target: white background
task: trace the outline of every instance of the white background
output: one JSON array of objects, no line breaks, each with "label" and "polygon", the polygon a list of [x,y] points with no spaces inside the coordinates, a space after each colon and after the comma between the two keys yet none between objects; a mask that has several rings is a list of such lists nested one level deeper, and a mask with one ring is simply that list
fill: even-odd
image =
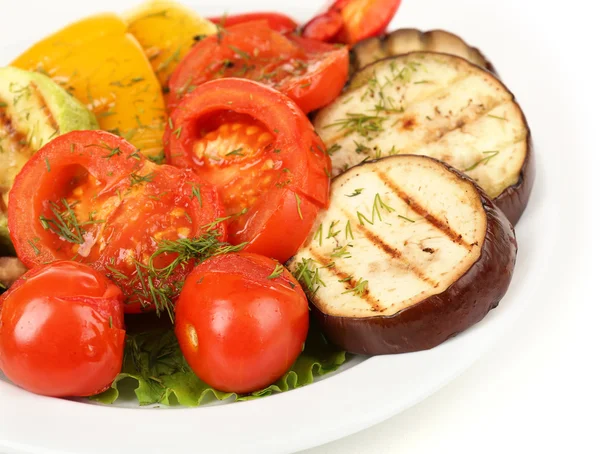
[{"label": "white background", "polygon": [[[486,42],[502,40],[512,44],[522,42],[523,48],[539,50],[534,54],[519,53],[519,59],[511,59],[511,48],[499,49],[490,57],[500,71],[512,64],[518,64],[532,76],[516,86],[505,80],[516,93],[527,114],[527,105],[541,100],[529,97],[529,88],[547,86],[546,116],[532,125],[535,138],[563,136],[565,171],[570,170],[571,180],[556,182],[575,194],[568,206],[556,204],[556,217],[572,222],[572,234],[557,240],[556,248],[569,247],[577,251],[578,261],[552,264],[558,271],[547,277],[547,290],[540,299],[529,303],[519,320],[504,333],[503,339],[461,377],[417,406],[381,424],[341,440],[310,450],[305,454],[344,453],[429,453],[572,452],[600,452],[597,432],[600,378],[599,367],[600,298],[597,289],[600,278],[598,228],[600,211],[597,185],[600,148],[596,139],[600,131],[599,68],[597,63],[600,43],[597,33],[599,15],[592,1],[504,0],[507,16],[513,16],[512,27],[499,30],[495,17],[486,17],[484,5],[493,0],[480,0],[476,14],[466,9],[461,14],[461,22],[478,21],[479,34],[466,38],[486,50]],[[20,1],[18,10],[31,12],[31,18],[15,13],[14,0],[0,0],[0,42],[24,39],[20,24],[33,23],[45,33],[57,27],[44,21],[44,11],[60,7],[69,21],[90,11],[89,3],[55,0],[51,2]],[[430,24],[406,24],[425,28],[440,26],[460,33],[460,23],[450,24],[433,10]],[[95,3],[94,10],[122,10],[124,2],[109,0]],[[365,384],[364,392],[372,392],[374,400],[385,399],[385,390],[377,389],[376,384]],[[420,0],[404,0],[406,9]],[[438,0],[446,9],[453,0]],[[543,155],[543,149],[537,148],[538,156]]]}]

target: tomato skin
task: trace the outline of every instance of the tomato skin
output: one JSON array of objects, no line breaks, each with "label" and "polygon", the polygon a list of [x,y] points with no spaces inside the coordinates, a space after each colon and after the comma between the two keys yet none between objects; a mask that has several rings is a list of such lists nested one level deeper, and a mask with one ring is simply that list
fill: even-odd
[{"label": "tomato skin", "polygon": [[401,0],[335,0],[329,9],[313,18],[304,26],[302,35],[307,38],[315,39],[327,42],[336,42],[348,44],[353,44],[361,40],[382,34],[393,18],[401,3]]},{"label": "tomato skin", "polygon": [[[264,152],[280,169],[269,187],[262,190],[259,201],[242,216],[229,223],[228,234],[229,241],[234,244],[249,242],[248,250],[275,258],[282,262],[288,260],[304,242],[319,208],[328,207],[331,162],[323,143],[306,117],[291,100],[279,92],[249,80],[231,78],[207,82],[196,89],[172,114],[164,138],[165,151],[168,163],[181,168],[191,168],[202,177],[210,181],[223,191],[218,181],[219,173],[213,172],[197,163],[194,146],[206,121],[213,119],[220,113],[227,112],[252,117],[273,132],[274,138],[272,145]],[[236,172],[245,174],[243,160]],[[290,230],[281,227],[286,225],[294,225]]]},{"label": "tomato skin", "polygon": [[253,13],[247,13],[232,15],[227,15],[219,17],[215,17],[209,18],[210,21],[217,25],[227,28],[242,23],[251,22],[259,20],[266,20],[268,23],[270,28],[280,33],[289,33],[294,31],[298,28],[298,24],[294,20],[287,16],[279,13],[269,12],[255,12]]},{"label": "tomato skin", "polygon": [[276,89],[290,97],[306,114],[332,102],[342,90],[347,80],[349,69],[349,53],[347,48],[321,43],[311,44],[312,40],[302,39],[293,35],[285,36],[271,29],[266,21],[244,22],[226,29],[220,34],[207,37],[197,44],[193,48],[180,63],[169,80],[169,93],[167,99],[168,109],[172,111],[193,89],[210,80],[229,77],[243,78],[257,81]]},{"label": "tomato skin", "polygon": [[262,256],[246,253],[237,253],[214,257],[195,268],[186,281],[176,311],[175,331],[183,353],[189,365],[199,378],[215,388],[225,392],[248,393],[266,387],[282,376],[292,365],[301,352],[308,330],[308,302],[300,286],[286,269],[278,277],[267,279],[276,268],[277,262]]},{"label": "tomato skin", "polygon": [[17,385],[34,393],[56,397],[72,397],[93,395],[108,389],[121,369],[125,338],[123,314],[123,294],[119,288],[99,272],[77,262],[60,261],[30,270],[9,289],[0,299],[0,367],[6,376]]},{"label": "tomato skin", "polygon": [[[176,240],[181,230],[189,238],[200,236],[205,230],[204,226],[225,215],[217,190],[192,172],[168,166],[158,166],[137,153],[135,148],[123,139],[104,131],[75,131],[60,136],[43,147],[30,159],[16,178],[9,196],[18,203],[10,204],[8,216],[10,233],[18,256],[25,265],[31,267],[58,260],[76,259],[108,275],[122,288],[126,296],[126,314],[155,309],[148,295],[139,295],[141,284],[137,272],[136,261],[145,264],[149,257],[157,249],[161,239]],[[48,216],[48,203],[75,197],[73,187],[78,185],[82,192],[77,198],[77,207],[99,213],[97,222],[80,228],[87,240],[81,244],[69,242],[44,226],[40,219],[41,214]],[[72,185],[74,167],[81,173],[84,169],[93,180],[91,184]],[[183,280],[192,268],[191,264],[186,267],[178,267],[164,285]],[[222,222],[216,226],[220,241],[226,241],[226,228]],[[166,266],[174,257],[161,256],[155,265]],[[174,209],[182,211],[178,217],[173,216]],[[133,180],[136,175],[147,179]]]},{"label": "tomato skin", "polygon": [[302,36],[308,38],[324,42],[332,42],[334,39],[343,28],[343,18],[339,10],[331,9],[325,13],[316,16],[312,19],[303,27]]},{"label": "tomato skin", "polygon": [[[294,192],[287,190],[282,192],[281,196],[274,206],[264,210],[258,207],[256,211],[259,218],[263,213],[266,218],[262,224],[262,231],[257,233],[243,231],[242,235],[231,234],[230,240],[238,243],[249,242],[243,251],[255,253],[278,259],[283,262],[292,257],[304,242],[311,231],[315,220],[320,210],[318,206],[301,195],[297,200]],[[254,221],[259,222],[255,217]]]}]

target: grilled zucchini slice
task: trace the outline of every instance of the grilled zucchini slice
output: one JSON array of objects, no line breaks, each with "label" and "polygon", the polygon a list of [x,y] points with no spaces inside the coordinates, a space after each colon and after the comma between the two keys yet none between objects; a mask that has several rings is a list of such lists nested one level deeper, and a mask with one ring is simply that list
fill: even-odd
[{"label": "grilled zucchini slice", "polygon": [[6,218],[6,212],[8,204],[8,195],[15,177],[27,161],[38,149],[58,135],[74,130],[97,129],[98,125],[94,116],[78,101],[45,75],[12,67],[0,68],[0,246],[0,253],[13,253],[8,233]]}]

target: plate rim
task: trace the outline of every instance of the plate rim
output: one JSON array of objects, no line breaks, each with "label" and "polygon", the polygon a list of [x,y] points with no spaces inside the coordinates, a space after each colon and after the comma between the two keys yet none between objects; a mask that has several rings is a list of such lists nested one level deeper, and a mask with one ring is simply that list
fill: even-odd
[{"label": "plate rim", "polygon": [[[306,387],[252,401],[234,403],[242,417],[253,417],[259,420],[264,414],[280,421],[271,421],[279,430],[277,439],[265,439],[249,448],[265,453],[306,449],[334,440],[369,427],[413,406],[443,387],[467,369],[497,341],[508,324],[519,316],[534,298],[529,297],[535,293],[552,261],[538,253],[531,256],[528,267],[537,267],[536,271],[524,270],[522,260],[517,259],[519,288],[513,283],[504,301],[481,322],[464,333],[432,350],[401,355],[397,357],[385,356],[369,358],[347,370]],[[149,424],[158,429],[168,418],[169,424],[178,424],[186,419],[191,412],[198,416],[203,413],[201,419],[210,411],[212,421],[228,420],[227,409],[230,405],[162,410],[139,409],[86,405],[77,402],[33,395],[4,382],[0,382],[0,447],[25,451],[33,454],[100,453],[106,448],[99,440],[95,446],[89,446],[89,441],[96,433],[96,427],[86,427],[86,422],[92,413],[98,415],[90,418],[107,418],[117,428],[132,411],[137,411],[136,421],[141,425]],[[316,396],[335,395],[335,401],[343,403],[349,392],[354,392],[356,384],[368,377],[383,378],[392,371],[402,373],[403,368],[422,361],[414,359],[429,356],[446,363],[443,375],[426,378],[416,386],[409,398],[398,393],[391,387],[387,389],[386,398],[375,406],[365,404],[366,399],[359,399],[354,403],[364,411],[351,413],[344,403],[334,413],[337,418],[335,424],[319,427],[308,423],[316,412],[331,418],[332,414],[329,402],[321,401],[310,408],[304,408],[287,421],[288,431],[278,410],[290,408],[305,401],[309,393]],[[534,222],[548,214],[552,208],[548,200],[553,189],[551,183],[554,169],[537,154],[538,171],[529,209],[517,228],[517,235],[526,228],[534,229]],[[45,440],[32,440],[26,427],[40,428],[56,415],[60,415],[62,424],[68,423],[82,432],[68,441],[67,447],[55,448],[60,436],[55,428],[44,431]],[[545,227],[545,235],[535,247],[540,250],[548,247],[565,226],[562,220]],[[169,439],[168,446],[157,446],[155,438],[151,444],[135,444],[136,450],[131,452],[163,452],[159,448],[176,450],[190,445],[180,439],[176,448]],[[24,403],[38,410],[32,414],[14,406]],[[305,436],[304,429],[313,427],[310,438]],[[88,448],[83,451],[79,442],[87,440]],[[191,431],[189,436],[197,440],[197,433]],[[567,192],[558,194],[566,199]],[[530,213],[535,203],[536,213]],[[116,417],[120,412],[125,418]],[[200,418],[194,417],[191,421],[195,422]],[[387,385],[390,381],[381,380]],[[527,300],[520,304],[518,300]]]}]

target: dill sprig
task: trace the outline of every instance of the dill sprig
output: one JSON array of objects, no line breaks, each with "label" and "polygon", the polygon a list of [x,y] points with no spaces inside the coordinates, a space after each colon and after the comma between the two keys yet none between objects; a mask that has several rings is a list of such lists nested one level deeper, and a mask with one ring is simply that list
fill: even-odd
[{"label": "dill sprig", "polygon": [[345,232],[346,240],[347,240],[350,238],[354,239],[354,236],[350,220],[348,220],[346,224]]},{"label": "dill sprig", "polygon": [[[173,281],[172,277],[177,270],[184,268],[191,263],[195,266],[212,257],[239,251],[245,247],[247,243],[233,245],[219,240],[221,233],[217,227],[225,221],[246,214],[246,209],[239,213],[231,216],[219,218],[201,228],[205,233],[199,237],[191,238],[183,238],[175,240],[162,240],[155,251],[148,259],[146,264],[135,261],[136,272],[127,285],[135,289],[134,293],[142,306],[154,305],[159,316],[163,311],[167,312],[171,320],[173,320],[174,301],[182,290],[184,280]],[[168,265],[161,267],[156,265],[155,260],[161,257],[174,255],[173,259]],[[116,277],[122,277],[115,273]]]},{"label": "dill sprig", "polygon": [[66,241],[77,244],[84,244],[83,234],[85,230],[81,229],[87,225],[104,223],[104,220],[95,220],[93,217],[94,213],[90,213],[87,221],[81,222],[80,223],[73,209],[79,202],[69,203],[66,199],[62,198],[59,203],[53,202],[49,202],[49,208],[52,213],[53,217],[47,217],[41,214],[39,218],[44,230],[49,230]]},{"label": "dill sprig", "polygon": [[344,131],[345,135],[348,135],[352,133],[356,133],[364,137],[369,137],[370,134],[374,132],[379,132],[383,131],[383,124],[388,118],[381,116],[352,113],[346,113],[347,118],[339,119],[328,125],[324,128],[337,127],[338,131]]},{"label": "dill sprig", "polygon": [[343,292],[343,294],[352,293],[356,296],[362,297],[363,294],[368,291],[368,280],[363,280],[363,278],[360,278],[359,280],[353,288]]},{"label": "dill sprig", "polygon": [[[136,261],[136,272],[130,283],[134,289],[134,293],[143,305],[154,304],[158,315],[166,311],[172,321],[174,316],[174,300],[179,294],[183,286],[183,280],[172,282],[171,278],[178,269],[186,267],[190,263],[197,265],[212,257],[241,250],[246,244],[233,245],[219,240],[220,232],[214,228],[201,236],[194,238],[184,238],[176,240],[164,240],[160,242],[157,249],[149,258],[147,265]],[[174,259],[167,266],[161,267],[156,265],[156,259],[166,255],[175,255]]]},{"label": "dill sprig", "polygon": [[374,201],[372,207],[371,215],[371,219],[370,219],[359,211],[357,211],[357,215],[360,225],[364,225],[365,222],[371,225],[375,223],[376,218],[382,221],[381,211],[384,210],[390,213],[395,211],[395,209],[384,203],[379,193],[375,195]]},{"label": "dill sprig", "polygon": [[323,227],[322,223],[321,223],[318,228],[313,237],[313,241],[319,240],[319,246],[322,246],[323,234]]},{"label": "dill sprig", "polygon": [[347,244],[343,246],[338,246],[334,249],[330,255],[333,258],[351,258],[352,256],[348,250],[348,247],[353,247],[352,244]]},{"label": "dill sprig", "polygon": [[133,173],[130,177],[131,186],[139,185],[139,184],[151,182],[155,176],[153,172],[150,173],[145,175],[141,175],[137,173]]},{"label": "dill sprig", "polygon": [[268,276],[267,275],[267,279],[271,280],[280,277],[283,273],[285,268],[279,263],[277,263],[272,273]]},{"label": "dill sprig", "polygon": [[320,277],[319,272],[319,268],[316,263],[312,258],[302,258],[301,263],[296,266],[293,275],[302,285],[309,294],[309,296],[313,296],[321,286],[326,286],[325,282]]},{"label": "dill sprig", "polygon": [[463,170],[465,172],[473,170],[479,166],[480,165],[487,165],[488,162],[495,157],[501,152],[498,151],[484,151],[485,157],[477,161],[472,165],[469,167]]},{"label": "dill sprig", "polygon": [[360,195],[364,190],[364,188],[356,188],[353,193],[348,195],[345,196],[347,197],[354,197]]},{"label": "dill sprig", "polygon": [[335,230],[337,225],[339,222],[339,220],[335,220],[337,221],[332,221],[329,227],[328,234],[326,238],[327,239],[331,238],[335,238],[340,232],[339,230]]}]

